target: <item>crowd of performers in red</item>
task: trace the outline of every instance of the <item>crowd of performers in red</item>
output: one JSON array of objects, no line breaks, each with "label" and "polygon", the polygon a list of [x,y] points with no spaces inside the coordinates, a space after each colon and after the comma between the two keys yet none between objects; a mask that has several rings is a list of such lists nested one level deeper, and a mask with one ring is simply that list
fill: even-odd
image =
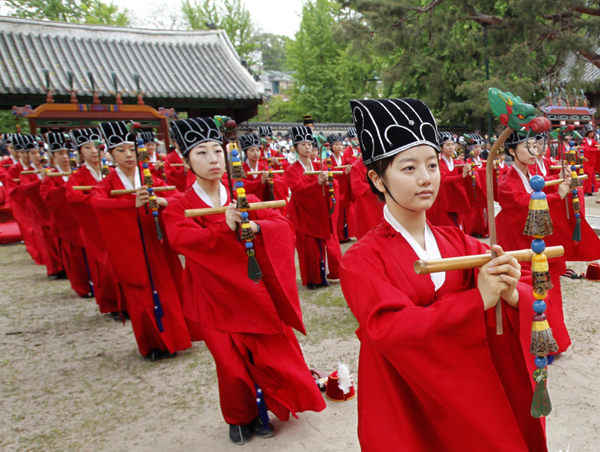
[{"label": "crowd of performers in red", "polygon": [[[485,165],[495,165],[494,198],[499,204],[498,243],[504,250],[530,248],[530,239],[523,235],[531,190],[528,181],[533,175],[566,180],[546,192],[555,231],[547,242],[565,246],[565,256],[548,262],[552,282],[547,315],[561,354],[571,343],[563,317],[560,279],[568,262],[600,259],[600,241],[581,215],[563,200],[571,193],[568,177],[549,156],[547,135],[529,139],[515,132],[504,145],[514,164],[506,165],[503,153],[495,163],[481,159],[481,141],[471,142],[467,160],[455,159],[457,142],[453,134],[438,131],[430,111],[422,102],[410,99],[352,101],[356,128],[347,132],[353,143],[345,149],[341,135],[330,135],[325,146],[315,138],[312,119],[290,131],[298,159],[292,164],[275,149],[270,127],[239,137],[239,150],[223,145],[222,127],[212,117],[171,121],[170,131],[175,147],[164,159],[157,153],[155,136],[124,122],[101,123],[99,127],[43,135],[5,134],[3,140],[11,155],[0,162],[0,187],[20,229],[28,253],[54,279],[67,278],[79,297],[95,299],[100,311],[120,321],[130,320],[140,354],[150,360],[169,358],[203,340],[216,362],[221,408],[232,441],[243,445],[250,436],[273,437],[266,409],[283,421],[299,412],[324,410],[325,404],[292,330],[305,334],[296,281],[295,256],[297,252],[302,285],[317,290],[340,278],[347,303],[358,320],[361,345],[359,380],[366,381],[359,393],[359,438],[364,451],[397,450],[396,445],[405,443],[408,450],[478,450],[545,451],[545,423],[528,415],[533,389],[528,372],[533,360],[523,349],[528,337],[524,319],[532,313],[531,281],[527,281],[528,264],[519,264],[499,248],[499,257],[477,271],[452,271],[418,278],[411,269],[415,260],[485,253],[486,246],[471,236],[488,236]],[[599,146],[589,133],[584,140],[586,194],[597,191],[594,167]],[[500,298],[505,305],[507,334],[495,336],[491,311]],[[254,210],[240,207],[241,197],[251,204],[285,199],[285,207]],[[392,140],[383,137],[391,116],[399,130]],[[576,220],[581,220],[581,241],[569,240]],[[355,236],[359,240],[342,258],[341,245]],[[198,209],[214,214],[189,215]]]}]

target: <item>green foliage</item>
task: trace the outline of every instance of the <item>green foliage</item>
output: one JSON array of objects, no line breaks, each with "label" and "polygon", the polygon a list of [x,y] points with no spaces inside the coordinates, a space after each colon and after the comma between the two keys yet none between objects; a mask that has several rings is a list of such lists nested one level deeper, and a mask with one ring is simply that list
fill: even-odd
[{"label": "green foliage", "polygon": [[[279,96],[272,96],[272,98],[258,107],[258,115],[250,121],[253,122],[264,122],[268,121],[279,122],[295,122],[303,116],[292,102]],[[267,115],[267,108],[268,110],[268,118]]]},{"label": "green foliage", "polygon": [[216,0],[183,0],[181,8],[185,24],[188,29],[197,30],[205,30],[209,29],[209,25],[225,31],[239,55],[247,61],[248,65],[252,64],[252,54],[260,47],[256,41],[257,28],[255,24],[252,20],[249,12],[241,2],[241,0],[225,0],[217,4]]},{"label": "green foliage", "polygon": [[18,123],[21,127],[21,132],[27,134],[30,132],[28,121],[24,118],[13,115],[11,110],[0,110],[0,133],[16,133],[17,131],[16,126]]},{"label": "green foliage", "polygon": [[377,95],[376,66],[371,58],[361,58],[353,53],[351,43],[342,36],[337,25],[341,14],[339,6],[331,0],[315,0],[306,2],[303,7],[301,24],[294,41],[289,42],[286,51],[287,67],[294,72],[295,83],[291,100],[299,116],[303,113],[310,113],[317,122],[348,122],[352,119],[348,99],[360,97]]},{"label": "green foliage", "polygon": [[100,0],[4,0],[10,11],[9,16],[41,20],[42,19],[65,22],[97,24],[127,26],[130,22],[127,9],[121,10],[113,2],[105,3]]},{"label": "green foliage", "polygon": [[[584,0],[557,2],[553,0],[382,0],[375,2],[368,0],[340,0],[342,7],[349,13],[343,25],[356,44],[356,52],[373,51],[381,63],[381,76],[383,80],[383,96],[388,97],[415,97],[424,101],[434,112],[441,123],[467,123],[484,117],[489,110],[487,99],[487,88],[494,87],[517,94],[531,104],[543,97],[542,80],[549,82],[557,76],[564,58],[571,51],[595,54],[600,27],[599,10],[583,13],[581,8],[590,4]],[[490,81],[486,80],[486,56],[489,62]]]},{"label": "green foliage", "polygon": [[256,42],[262,54],[262,70],[268,70],[283,71],[285,66],[285,50],[287,43],[291,40],[286,36],[269,33],[263,33],[256,36]]}]

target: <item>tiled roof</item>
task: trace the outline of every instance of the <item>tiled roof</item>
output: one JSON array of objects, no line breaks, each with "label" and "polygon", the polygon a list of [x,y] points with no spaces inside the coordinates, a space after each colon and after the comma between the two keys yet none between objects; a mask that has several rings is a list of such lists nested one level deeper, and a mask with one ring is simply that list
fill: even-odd
[{"label": "tiled roof", "polygon": [[[572,52],[566,57],[564,65],[560,73],[559,78],[560,80],[568,83],[574,78],[576,74],[581,76],[581,82],[596,82],[600,80],[600,68],[599,68],[583,57]],[[596,49],[596,53],[600,53],[600,48]]]},{"label": "tiled roof", "polygon": [[199,103],[223,100],[261,103],[258,85],[241,63],[239,57],[224,31],[172,31],[137,29],[120,27],[74,24],[4,17],[0,17],[0,94],[33,95],[45,94],[43,68],[49,68],[52,85],[57,95],[67,95],[67,69],[74,73],[75,87],[79,89],[78,95],[91,96],[91,87],[87,75],[88,70],[92,71],[97,87],[102,87],[100,97],[113,96],[108,92],[113,88],[110,71],[115,71],[118,77],[119,89],[125,89],[124,99],[134,97],[135,85],[132,74],[136,72],[140,74],[142,90],[146,99],[179,99]]}]

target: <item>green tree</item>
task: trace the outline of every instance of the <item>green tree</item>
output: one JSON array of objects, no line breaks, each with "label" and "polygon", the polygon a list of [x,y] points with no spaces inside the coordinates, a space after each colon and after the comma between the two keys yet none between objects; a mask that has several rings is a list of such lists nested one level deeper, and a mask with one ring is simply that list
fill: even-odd
[{"label": "green tree", "polygon": [[0,133],[17,133],[17,124],[19,124],[21,128],[21,132],[27,134],[30,132],[29,125],[28,121],[24,118],[13,115],[12,110],[0,110]]},{"label": "green tree", "polygon": [[106,4],[100,0],[5,0],[5,4],[9,7],[10,12],[9,16],[36,19],[42,19],[65,22],[128,26],[130,22],[127,9],[121,10],[111,2]]},{"label": "green tree", "polygon": [[286,36],[269,33],[262,33],[256,36],[256,42],[262,55],[263,70],[283,71],[285,68],[285,51],[286,45],[290,39]]},{"label": "green tree", "polygon": [[[595,51],[600,30],[600,8],[590,8],[591,1],[583,0],[571,0],[567,2],[547,0],[381,0],[375,3],[368,0],[340,0],[342,6],[353,13],[345,22],[347,33],[353,36],[356,51],[361,52],[367,42],[371,44],[382,65],[383,95],[391,97],[416,97],[426,102],[443,123],[464,123],[483,119],[488,111],[487,88],[493,86],[510,91],[533,103],[543,97],[542,82],[551,83],[559,74],[566,55],[572,51],[600,66],[600,59]],[[489,65],[490,80],[486,80],[486,60]]]},{"label": "green tree", "polygon": [[317,122],[350,122],[352,117],[348,100],[352,98],[377,95],[377,63],[366,54],[360,59],[353,53],[351,44],[340,31],[339,21],[343,14],[337,4],[330,0],[316,0],[306,2],[303,7],[300,28],[295,36],[295,40],[288,43],[286,54],[286,65],[294,74],[295,83],[291,100],[299,118],[302,113],[311,113]]},{"label": "green tree", "polygon": [[253,54],[259,47],[256,41],[257,27],[252,20],[249,12],[239,0],[225,0],[217,4],[216,0],[184,0],[181,5],[184,21],[188,29],[197,30],[205,30],[214,27],[225,31],[237,52],[250,66],[253,62]]}]

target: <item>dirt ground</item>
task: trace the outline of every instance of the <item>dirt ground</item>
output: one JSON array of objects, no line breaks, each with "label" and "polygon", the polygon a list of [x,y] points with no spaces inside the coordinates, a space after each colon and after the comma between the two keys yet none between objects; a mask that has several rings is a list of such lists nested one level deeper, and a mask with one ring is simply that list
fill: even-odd
[{"label": "dirt ground", "polygon": [[[67,281],[48,281],[43,268],[34,264],[22,245],[0,248],[0,450],[7,451],[236,451],[240,449],[229,441],[227,428],[220,414],[215,369],[211,356],[203,343],[198,343],[175,359],[154,363],[143,361],[137,350],[130,324],[122,325],[99,313],[93,300],[80,299],[71,291]],[[550,451],[595,452],[600,442],[600,315],[597,306],[600,283],[562,278],[566,321],[573,339],[573,346],[550,367],[549,384],[554,410],[548,420],[548,440]],[[354,332],[357,325],[345,302],[338,283],[323,291],[308,291],[298,284],[308,336],[299,338],[308,366],[332,372],[340,361],[348,364],[356,380],[359,344]],[[327,409],[320,413],[304,413],[287,423],[275,421],[276,437],[265,440],[254,438],[244,447],[244,451],[284,450],[290,452],[311,451],[358,451],[356,399],[345,403],[327,402]],[[586,264],[573,263],[570,267],[585,272]]]}]

